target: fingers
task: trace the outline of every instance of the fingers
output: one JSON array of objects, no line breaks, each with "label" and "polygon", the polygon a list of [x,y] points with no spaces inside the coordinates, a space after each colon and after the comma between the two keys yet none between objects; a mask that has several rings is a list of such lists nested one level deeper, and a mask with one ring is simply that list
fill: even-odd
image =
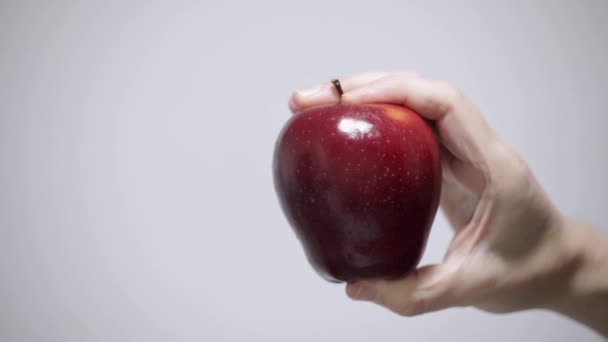
[{"label": "fingers", "polygon": [[289,101],[289,107],[292,112],[296,113],[309,108],[325,105],[340,103],[340,97],[335,90],[331,82],[326,82],[310,88],[295,91],[292,95]]},{"label": "fingers", "polygon": [[392,103],[406,106],[414,110],[424,117],[431,120],[438,120],[452,110],[462,96],[458,90],[446,83],[427,79],[413,75],[403,74],[392,74],[353,90],[343,95],[343,101],[347,103]]},{"label": "fingers", "polygon": [[394,281],[378,280],[365,280],[348,284],[346,289],[348,296],[355,300],[370,301],[383,306],[396,313],[403,316],[413,316],[439,310],[456,305],[457,301],[452,290],[452,276],[454,268],[447,264],[425,266],[413,272],[403,279]]},{"label": "fingers", "polygon": [[[325,105],[336,104],[340,102],[340,97],[333,84],[329,80],[313,87],[295,91],[292,95],[289,101],[289,106],[292,112],[298,112],[313,107]],[[390,73],[382,72],[368,72],[339,78],[340,83],[345,94],[346,93],[358,88],[369,84],[381,78],[386,77]],[[414,75],[414,73],[404,72],[403,75]]]},{"label": "fingers", "polygon": [[492,154],[490,148],[497,139],[495,134],[486,122],[483,116],[475,106],[456,88],[446,82],[426,79],[419,77],[397,74],[392,74],[344,94],[342,98],[342,103],[391,103],[403,105],[412,109],[425,118],[436,122],[437,130],[443,144],[456,158],[469,163],[476,168],[486,171],[487,167],[487,157]]},{"label": "fingers", "polygon": [[344,93],[341,99],[331,82],[326,82],[312,88],[294,92],[289,103],[290,107],[293,112],[301,111],[315,106],[335,104],[340,102],[353,104],[362,103],[392,103],[406,106],[412,109],[428,120],[436,121],[437,131],[443,144],[455,157],[470,164],[487,176],[488,172],[487,157],[492,154],[490,147],[497,138],[477,108],[456,88],[443,81],[429,80],[411,72],[400,73],[367,73],[346,77],[340,79]]}]

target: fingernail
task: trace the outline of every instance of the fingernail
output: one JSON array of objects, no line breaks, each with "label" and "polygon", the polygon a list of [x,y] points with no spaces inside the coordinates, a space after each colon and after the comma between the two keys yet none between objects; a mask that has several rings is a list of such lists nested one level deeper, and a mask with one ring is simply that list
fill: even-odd
[{"label": "fingernail", "polygon": [[354,300],[369,301],[374,301],[378,295],[377,291],[374,287],[364,283],[360,283],[362,284],[358,284],[358,290],[354,293],[353,298]]},{"label": "fingernail", "polygon": [[289,100],[288,104],[289,108],[293,111],[296,111],[298,108],[299,107],[294,96],[292,96]]},{"label": "fingernail", "polygon": [[297,92],[300,96],[309,97],[307,96],[312,96],[318,93],[322,90],[322,86],[318,85],[317,86],[305,89],[299,90]]}]

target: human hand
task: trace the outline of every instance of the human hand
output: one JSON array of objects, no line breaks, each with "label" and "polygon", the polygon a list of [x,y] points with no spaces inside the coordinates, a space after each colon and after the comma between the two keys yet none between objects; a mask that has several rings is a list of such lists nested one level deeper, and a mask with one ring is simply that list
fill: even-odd
[{"label": "human hand", "polygon": [[392,103],[409,107],[431,122],[442,146],[443,181],[441,199],[441,207],[454,230],[454,236],[442,263],[419,268],[402,279],[389,281],[380,279],[364,280],[347,284],[347,293],[352,299],[372,301],[402,315],[411,316],[456,306],[474,306],[490,312],[506,312],[548,306],[563,290],[564,279],[576,266],[577,259],[567,237],[568,230],[564,228],[564,218],[552,204],[522,158],[493,131],[477,108],[456,88],[444,82],[426,79],[413,73],[366,73],[340,79],[344,93],[341,98],[329,81],[313,88],[294,92],[289,102],[292,112],[298,112],[314,106],[342,103]]}]

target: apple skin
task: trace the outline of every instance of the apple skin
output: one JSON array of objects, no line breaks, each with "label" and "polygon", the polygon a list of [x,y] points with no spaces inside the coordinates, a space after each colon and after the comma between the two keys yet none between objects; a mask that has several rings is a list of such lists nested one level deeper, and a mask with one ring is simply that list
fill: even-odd
[{"label": "apple skin", "polygon": [[330,282],[347,282],[370,278],[392,279],[401,277],[416,267],[422,255],[438,206],[442,182],[439,146],[430,127],[418,114],[402,106],[385,104],[349,105],[340,104],[310,109],[296,114],[285,124],[276,142],[273,163],[274,184],[282,209],[303,247],[309,261],[318,274]]}]

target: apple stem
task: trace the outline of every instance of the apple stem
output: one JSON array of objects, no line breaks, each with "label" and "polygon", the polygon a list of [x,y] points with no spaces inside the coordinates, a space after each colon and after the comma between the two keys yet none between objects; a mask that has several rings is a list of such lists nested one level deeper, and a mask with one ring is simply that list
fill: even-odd
[{"label": "apple stem", "polygon": [[338,79],[334,79],[331,81],[338,93],[341,98],[344,93],[339,80]]}]

